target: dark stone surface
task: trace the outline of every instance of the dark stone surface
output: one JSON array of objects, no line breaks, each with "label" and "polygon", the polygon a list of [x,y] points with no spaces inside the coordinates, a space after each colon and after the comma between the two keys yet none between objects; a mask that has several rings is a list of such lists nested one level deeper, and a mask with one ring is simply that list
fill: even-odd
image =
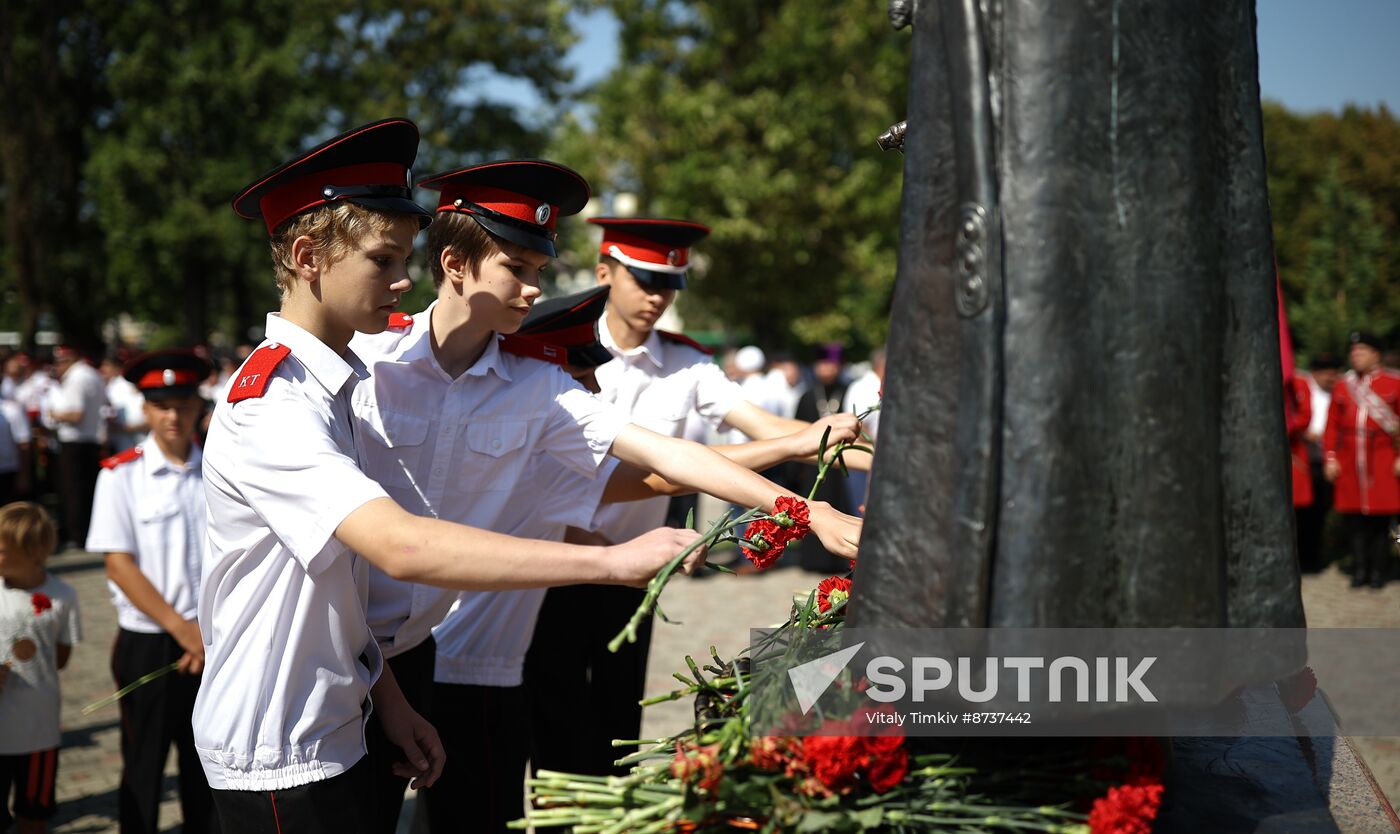
[{"label": "dark stone surface", "polygon": [[[1265,190],[1253,5],[1239,0],[1056,3],[1047,0],[920,2],[915,23],[901,246],[879,446],[852,626],[1301,626],[1302,614],[1292,530],[1269,219]],[[986,225],[966,238],[977,205]]]}]

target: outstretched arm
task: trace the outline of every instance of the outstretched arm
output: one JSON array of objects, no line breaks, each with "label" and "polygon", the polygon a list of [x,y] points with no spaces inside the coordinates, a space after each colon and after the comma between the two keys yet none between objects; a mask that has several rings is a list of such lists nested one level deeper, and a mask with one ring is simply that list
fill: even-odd
[{"label": "outstretched arm", "polygon": [[[772,512],[774,500],[780,496],[795,497],[793,493],[742,467],[707,447],[690,441],[660,435],[630,423],[618,434],[610,453],[627,463],[660,474],[668,480],[743,506],[756,506]],[[811,528],[829,552],[854,559],[862,525],[859,519],[839,512],[824,502],[813,501],[811,505]]]},{"label": "outstretched arm", "polygon": [[[761,471],[778,464],[794,460],[814,460],[825,435],[829,446],[856,440],[861,426],[852,414],[840,414],[824,418],[794,433],[766,440],[758,440],[741,444],[713,445],[708,448],[750,471]],[[618,466],[610,478],[602,498],[603,503],[643,500],[652,497],[693,494],[697,489],[687,485],[670,481],[658,474],[624,463]],[[852,468],[860,468],[855,460],[858,454],[850,452]],[[869,455],[861,453],[857,457],[868,464]]]},{"label": "outstretched arm", "polygon": [[[388,498],[370,500],[349,514],[336,529],[335,537],[395,579],[450,588],[473,590],[507,590],[583,583],[614,584],[644,587],[648,580],[672,558],[699,537],[694,531],[662,528],[621,544],[608,547],[594,547],[513,537],[436,519],[412,515]],[[689,557],[683,569],[688,572],[704,559],[703,548]]]}]

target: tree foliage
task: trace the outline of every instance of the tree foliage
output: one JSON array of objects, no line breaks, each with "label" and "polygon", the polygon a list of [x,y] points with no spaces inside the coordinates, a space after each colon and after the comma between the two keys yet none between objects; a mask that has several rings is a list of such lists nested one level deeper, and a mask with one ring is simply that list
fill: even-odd
[{"label": "tree foliage", "polygon": [[1395,279],[1400,265],[1400,236],[1396,235],[1400,214],[1400,126],[1386,107],[1371,111],[1348,106],[1340,115],[1324,113],[1308,115],[1292,113],[1277,104],[1266,104],[1264,109],[1270,197],[1276,251],[1290,325],[1302,355],[1310,356],[1323,352],[1342,353],[1348,331],[1367,328],[1388,337],[1392,344],[1400,342],[1400,296]]},{"label": "tree foliage", "polygon": [[909,59],[909,37],[892,29],[876,5],[805,0],[758,4],[744,0],[615,0],[606,4],[622,23],[620,67],[594,89],[584,116],[566,121],[556,146],[558,155],[590,177],[597,191],[635,191],[643,213],[692,219],[711,225],[712,234],[699,248],[707,267],[680,300],[688,324],[722,327],[768,345],[835,340],[865,346],[883,341],[895,268],[901,181],[901,158],[878,151],[873,139],[904,115]]},{"label": "tree foliage", "polygon": [[[480,97],[473,88],[489,71],[527,79],[549,103],[569,80],[561,58],[575,37],[565,20],[571,5],[565,0],[514,3],[509,0],[374,0],[352,5],[332,0],[185,0],[112,3],[84,0],[44,3],[4,4],[4,99],[32,118],[8,120],[3,129],[7,220],[5,284],[15,288],[26,311],[48,310],[68,338],[94,342],[101,322],[119,310],[162,325],[178,324],[183,341],[202,341],[213,326],[240,336],[277,302],[262,235],[231,213],[227,203],[241,186],[288,155],[355,124],[391,115],[408,115],[424,130],[420,169],[540,150],[546,137],[511,106]],[[37,201],[13,200],[30,187]],[[15,321],[32,336],[34,320]]]}]

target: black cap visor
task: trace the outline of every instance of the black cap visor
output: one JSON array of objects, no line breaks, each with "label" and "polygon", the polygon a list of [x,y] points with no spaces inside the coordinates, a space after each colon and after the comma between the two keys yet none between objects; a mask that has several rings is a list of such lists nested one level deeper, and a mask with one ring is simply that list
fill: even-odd
[{"label": "black cap visor", "polygon": [[420,231],[425,228],[433,221],[434,214],[418,204],[407,196],[407,189],[396,189],[403,194],[380,194],[348,195],[340,198],[374,211],[392,214],[412,216],[418,221]]},{"label": "black cap visor", "polygon": [[581,368],[595,368],[607,363],[613,359],[613,354],[600,343],[595,342],[591,344],[573,347],[568,350],[568,360],[570,365]]},{"label": "black cap visor", "polygon": [[672,273],[649,270],[626,264],[628,270],[639,283],[648,288],[655,290],[663,290],[667,289],[682,290],[686,288],[686,273]]},{"label": "black cap visor", "polygon": [[200,399],[199,391],[197,386],[190,386],[178,385],[144,389],[140,390],[146,401],[157,402],[185,398]]},{"label": "black cap visor", "polygon": [[506,222],[510,218],[502,219],[490,218],[472,211],[467,213],[490,233],[510,242],[544,254],[551,258],[557,257],[557,253],[553,241],[544,235],[530,231],[513,222]]}]

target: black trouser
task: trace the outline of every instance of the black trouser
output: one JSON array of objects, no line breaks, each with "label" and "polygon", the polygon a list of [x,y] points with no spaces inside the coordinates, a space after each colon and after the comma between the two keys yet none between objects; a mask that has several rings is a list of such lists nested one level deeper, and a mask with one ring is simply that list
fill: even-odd
[{"label": "black trouser", "polygon": [[1324,477],[1321,462],[1312,465],[1313,502],[1310,506],[1295,510],[1299,560],[1301,569],[1309,572],[1322,570],[1328,561],[1324,552],[1324,533],[1328,514],[1331,509],[1332,486]]},{"label": "black trouser", "polygon": [[543,604],[525,666],[525,686],[530,699],[533,742],[531,757],[533,770],[547,769],[598,775],[624,774],[631,768],[614,766],[613,761],[636,751],[632,748],[614,748],[611,740],[639,738],[642,712],[639,702],[644,694],[652,621],[648,616],[640,626],[636,643],[624,644],[616,655],[607,651],[607,642],[623,628],[645,595],[643,590],[612,586],[585,585],[549,589]]},{"label": "black trouser", "polygon": [[[385,736],[377,713],[372,713],[366,729],[367,754],[366,759],[371,776],[375,808],[373,830],[382,834],[391,834],[396,830],[404,796],[409,780],[394,773],[392,769],[394,763],[407,761],[402,750]],[[421,644],[386,661],[409,705],[426,719],[430,714],[435,656],[435,641],[430,637]]]},{"label": "black trouser", "polygon": [[[524,774],[530,751],[529,709],[524,687],[497,687],[435,683],[432,702],[433,720],[447,752],[447,763],[439,781],[424,792],[430,834],[456,834],[460,832],[507,832],[506,824],[524,815]],[[584,724],[588,717],[578,716]]]},{"label": "black trouser", "polygon": [[1389,534],[1390,517],[1382,515],[1345,514],[1345,519],[1351,550],[1355,563],[1353,582],[1382,584],[1386,578],[1389,552],[1392,546]]},{"label": "black trouser", "polygon": [[100,469],[101,449],[98,443],[60,443],[58,488],[60,505],[62,509],[64,535],[79,547],[84,547],[87,537],[96,479]]},{"label": "black trouser", "polygon": [[334,777],[293,788],[271,791],[216,790],[212,792],[220,824],[225,834],[373,834],[373,815],[366,812],[373,798],[369,767],[363,758],[347,771]]},{"label": "black trouser", "polygon": [[[195,749],[192,731],[192,715],[200,678],[175,672],[160,677],[135,689],[120,701],[121,727],[122,780],[119,791],[119,817],[121,834],[154,834],[159,831],[158,816],[165,762],[172,743],[176,748],[179,771],[178,781],[184,833],[217,831],[208,785]],[[150,634],[119,630],[113,647],[112,670],[118,689],[130,684],[141,677],[180,659],[185,652],[169,633]]]}]

